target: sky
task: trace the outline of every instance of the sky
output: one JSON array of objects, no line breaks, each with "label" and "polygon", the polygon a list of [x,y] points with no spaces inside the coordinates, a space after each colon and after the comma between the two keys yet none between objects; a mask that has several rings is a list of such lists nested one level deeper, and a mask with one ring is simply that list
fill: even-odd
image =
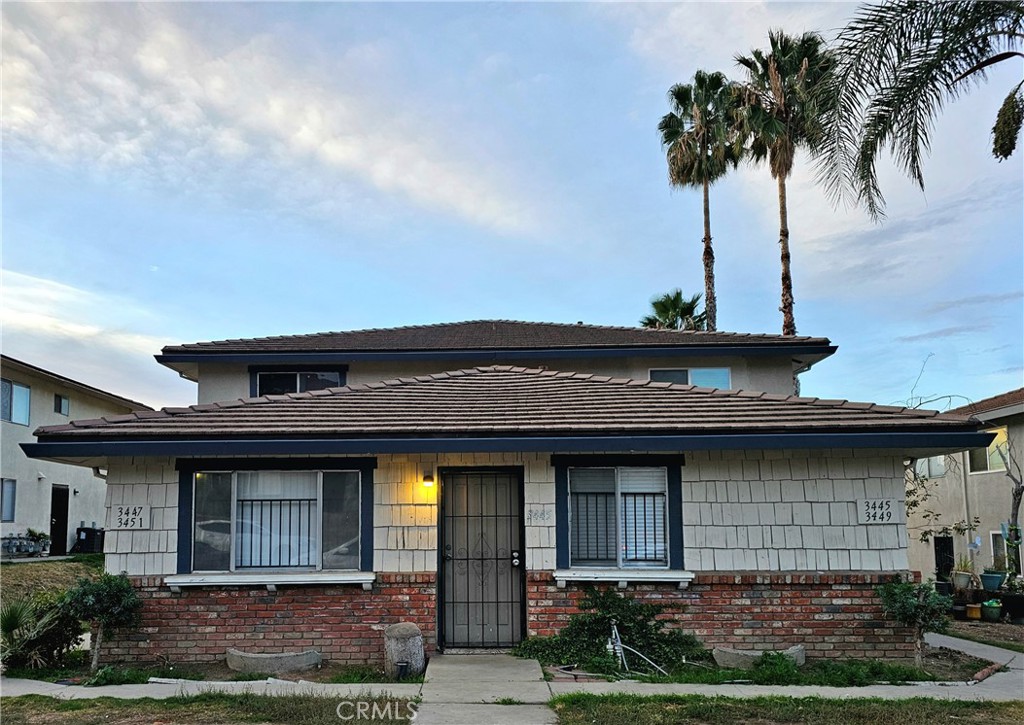
[{"label": "sky", "polygon": [[[28,4],[2,3],[2,343],[5,354],[154,406],[194,403],[195,386],[152,360],[164,344],[491,318],[635,326],[654,296],[679,286],[690,295],[703,290],[700,194],[670,188],[656,128],[670,87],[703,68],[742,78],[732,56],[765,46],[768,27],[833,36],[857,7],[847,3],[344,3]],[[883,160],[879,165],[889,216],[879,225],[860,211],[833,207],[815,182],[811,160],[799,157],[788,194],[798,333],[830,338],[840,351],[801,377],[803,395],[947,408],[1024,385],[1024,152],[1000,164],[990,155],[990,129],[1003,96],[1020,80],[1021,62],[997,65],[986,83],[947,107],[935,125],[924,194]],[[720,330],[780,332],[777,187],[765,167],[743,166],[713,187],[711,200]]]}]

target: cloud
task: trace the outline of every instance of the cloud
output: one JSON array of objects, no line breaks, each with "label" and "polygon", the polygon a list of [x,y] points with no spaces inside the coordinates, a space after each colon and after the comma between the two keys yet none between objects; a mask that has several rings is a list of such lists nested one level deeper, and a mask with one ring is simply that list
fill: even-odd
[{"label": "cloud", "polygon": [[[7,4],[3,9],[3,128],[6,153],[65,163],[82,163],[147,184],[169,185],[188,192],[229,196],[243,190],[277,190],[277,201],[291,210],[325,217],[352,211],[352,204],[366,195],[367,188],[503,233],[527,232],[536,222],[536,210],[471,158],[459,158],[457,130],[444,133],[431,127],[431,122],[402,115],[379,98],[345,88],[345,68],[334,67],[330,79],[292,61],[273,39],[262,35],[210,45],[175,21],[172,7],[50,4]],[[340,58],[358,67],[386,51],[365,43]]]},{"label": "cloud", "polygon": [[974,334],[991,328],[990,324],[981,322],[971,325],[953,326],[930,331],[918,334],[896,337],[896,341],[901,342],[913,342],[927,340],[933,340],[963,335]]},{"label": "cloud", "polygon": [[1018,301],[1024,299],[1024,290],[1019,290],[1014,292],[991,294],[982,294],[950,300],[935,304],[929,307],[925,312],[932,313],[938,313],[953,309],[957,309],[963,307],[984,305],[987,306],[1004,302]]},{"label": "cloud", "polygon": [[2,269],[3,303],[3,351],[13,357],[107,391],[154,405],[191,403],[195,397],[195,387],[178,379],[170,372],[154,364],[153,357],[167,341],[148,332],[161,324],[156,315],[139,307],[137,301],[124,299],[116,295],[88,291],[47,279]]}]

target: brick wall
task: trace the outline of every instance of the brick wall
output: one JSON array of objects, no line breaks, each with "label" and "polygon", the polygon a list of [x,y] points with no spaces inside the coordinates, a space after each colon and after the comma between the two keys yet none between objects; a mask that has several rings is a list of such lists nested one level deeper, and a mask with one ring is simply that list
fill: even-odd
[{"label": "brick wall", "polygon": [[317,586],[283,587],[272,593],[264,587],[202,587],[182,589],[181,593],[172,593],[159,577],[131,577],[144,601],[141,627],[130,633],[116,633],[104,643],[102,655],[106,661],[150,662],[166,658],[174,662],[223,661],[227,647],[255,653],[272,653],[311,648],[321,651],[325,659],[353,663],[375,663],[383,660],[383,628],[401,621],[414,621],[422,630],[428,655],[434,650],[436,589],[434,574],[380,574],[372,592],[357,586]]},{"label": "brick wall", "polygon": [[[662,617],[671,625],[696,636],[706,647],[721,646],[737,649],[783,649],[796,644],[805,644],[809,657],[907,657],[913,654],[913,632],[884,619],[874,587],[899,575],[888,574],[852,573],[780,574],[699,574],[687,590],[678,590],[674,584],[636,584],[620,592],[665,607]],[[531,635],[555,635],[578,610],[577,603],[585,595],[585,587],[570,582],[565,589],[558,589],[550,572],[532,572],[528,578],[528,627]]]}]

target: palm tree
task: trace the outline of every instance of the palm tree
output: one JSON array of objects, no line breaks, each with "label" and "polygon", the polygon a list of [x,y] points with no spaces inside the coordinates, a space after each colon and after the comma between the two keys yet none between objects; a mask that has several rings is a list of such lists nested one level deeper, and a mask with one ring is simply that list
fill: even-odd
[{"label": "palm tree", "polygon": [[750,157],[756,162],[767,160],[772,177],[777,180],[780,224],[779,239],[781,259],[781,307],[784,335],[796,335],[790,256],[786,180],[791,175],[797,150],[802,147],[815,151],[820,138],[820,117],[829,100],[824,93],[832,64],[831,57],[820,34],[807,32],[796,38],[778,30],[769,31],[769,48],[767,53],[756,49],[748,56],[737,56],[735,61],[747,71],[747,81],[742,90],[744,109],[744,131],[748,140]]},{"label": "palm tree", "polygon": [[[879,155],[887,148],[899,167],[923,189],[922,156],[928,150],[933,123],[942,106],[984,79],[986,68],[1014,57],[1024,57],[1020,50],[1024,41],[1024,2],[987,2],[961,1],[929,2],[903,0],[862,6],[837,39],[834,51],[836,62],[832,91],[837,102],[825,120],[826,132],[819,165],[819,177],[834,200],[849,199],[864,206],[876,220],[884,215],[884,203],[874,166]],[[1002,161],[1013,154],[1024,117],[1024,95],[1018,82],[1004,100],[992,131],[994,156]]]},{"label": "palm tree", "polygon": [[688,299],[684,298],[681,289],[677,288],[669,292],[651,299],[652,314],[643,317],[640,321],[641,326],[648,328],[670,329],[677,330],[704,330],[706,325],[706,313],[698,311],[701,295],[697,294]]},{"label": "palm tree", "polygon": [[735,125],[735,86],[720,72],[709,73],[697,70],[691,84],[676,84],[669,90],[668,99],[672,110],[662,118],[658,126],[668,163],[670,185],[682,187],[701,187],[703,191],[703,215],[704,227],[703,252],[707,329],[713,331],[717,329],[717,310],[710,216],[709,187],[727,172],[729,165],[736,166],[742,147],[736,143],[737,135]]}]

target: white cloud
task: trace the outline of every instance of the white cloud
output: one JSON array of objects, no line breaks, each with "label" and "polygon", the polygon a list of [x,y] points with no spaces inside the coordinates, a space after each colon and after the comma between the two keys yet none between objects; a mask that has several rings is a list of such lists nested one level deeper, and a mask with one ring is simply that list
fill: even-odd
[{"label": "white cloud", "polygon": [[186,404],[195,401],[195,386],[176,378],[174,373],[155,364],[152,358],[168,340],[149,334],[160,322],[155,316],[135,303],[115,295],[89,291],[46,279],[3,269],[2,290],[3,350],[12,357],[110,392],[154,405]]},{"label": "white cloud", "polygon": [[[338,213],[338,189],[343,197],[360,194],[362,185],[500,232],[527,232],[536,222],[534,209],[470,158],[459,158],[456,130],[447,137],[421,121],[404,119],[383,101],[343,89],[344,73],[328,79],[290,62],[271,37],[245,38],[224,49],[211,47],[176,23],[171,9],[163,6],[37,4],[4,6],[3,127],[7,151],[62,162],[83,162],[150,183],[169,184],[204,193],[231,194],[233,186],[303,191],[296,199],[278,190],[279,201],[293,210],[323,214]],[[355,66],[377,57],[384,49],[368,44],[350,48]]]}]

